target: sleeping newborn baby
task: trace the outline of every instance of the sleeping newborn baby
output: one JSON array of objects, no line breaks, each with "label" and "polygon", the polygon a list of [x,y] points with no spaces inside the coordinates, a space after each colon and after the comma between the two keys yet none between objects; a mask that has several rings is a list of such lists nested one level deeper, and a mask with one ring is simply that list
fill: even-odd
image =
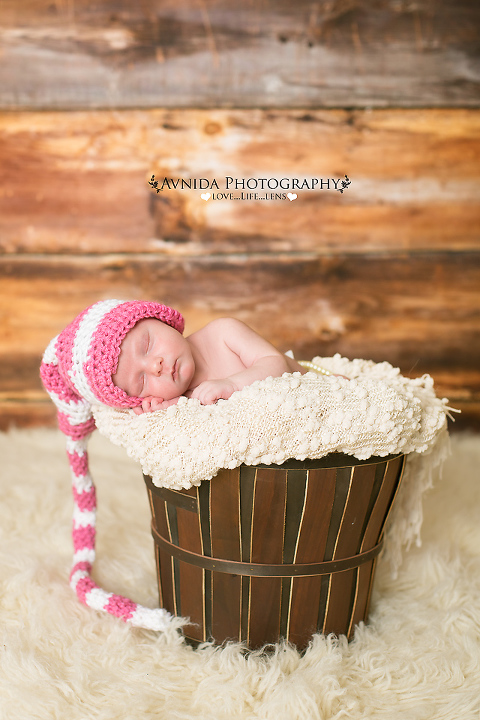
[{"label": "sleeping newborn baby", "polygon": [[227,399],[236,391],[258,380],[262,380],[270,376],[279,377],[284,373],[299,372],[303,374],[308,371],[292,358],[282,354],[276,348],[241,321],[231,318],[216,319],[187,337],[171,326],[157,319],[147,318],[140,321],[129,330],[122,341],[116,371],[112,376],[114,384],[129,395],[143,398],[141,405],[133,409],[135,413],[140,414],[166,408],[177,403],[181,396],[196,398],[203,404],[212,404],[221,399]]}]

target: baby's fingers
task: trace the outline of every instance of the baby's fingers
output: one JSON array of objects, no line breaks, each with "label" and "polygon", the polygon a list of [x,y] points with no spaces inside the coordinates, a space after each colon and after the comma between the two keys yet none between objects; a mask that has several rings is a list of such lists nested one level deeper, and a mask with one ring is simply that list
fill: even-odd
[{"label": "baby's fingers", "polygon": [[177,404],[181,396],[177,396],[177,397],[167,400],[162,401],[158,406],[156,409],[166,409],[171,406]]},{"label": "baby's fingers", "polygon": [[144,398],[141,405],[143,412],[147,413],[156,410],[160,406],[163,401],[163,398],[156,398],[152,396],[147,396],[149,397]]},{"label": "baby's fingers", "polygon": [[163,398],[156,398],[152,396],[147,396],[149,397],[143,399],[141,405],[133,408],[134,413],[138,415],[145,413],[152,412],[163,407]]}]

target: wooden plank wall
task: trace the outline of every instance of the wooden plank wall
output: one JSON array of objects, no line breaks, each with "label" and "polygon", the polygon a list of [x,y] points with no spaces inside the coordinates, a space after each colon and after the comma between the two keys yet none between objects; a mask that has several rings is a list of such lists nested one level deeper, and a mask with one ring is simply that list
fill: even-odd
[{"label": "wooden plank wall", "polygon": [[[48,341],[88,304],[107,297],[158,299],[179,308],[187,317],[187,333],[218,316],[233,315],[247,322],[281,348],[308,358],[321,353],[390,361],[408,375],[433,374],[439,394],[464,411],[456,427],[478,426],[480,419],[479,319],[480,297],[479,207],[480,125],[474,3],[420,2],[414,6],[386,1],[367,11],[359,3],[315,3],[151,2],[147,8],[126,2],[28,2],[21,12],[12,0],[0,6],[2,53],[0,60],[0,270],[0,427],[54,422],[54,413],[37,377],[41,354]],[[153,174],[165,188],[158,193],[147,183]],[[341,193],[334,189],[347,174],[351,184]]]},{"label": "wooden plank wall", "polygon": [[0,40],[3,48],[0,69],[0,103],[2,107],[49,109],[194,107],[198,108],[263,107],[285,108],[324,107],[478,107],[478,29],[480,25],[480,6],[476,0],[377,0],[368,3],[361,0],[187,0],[94,0],[2,0],[0,7]]}]

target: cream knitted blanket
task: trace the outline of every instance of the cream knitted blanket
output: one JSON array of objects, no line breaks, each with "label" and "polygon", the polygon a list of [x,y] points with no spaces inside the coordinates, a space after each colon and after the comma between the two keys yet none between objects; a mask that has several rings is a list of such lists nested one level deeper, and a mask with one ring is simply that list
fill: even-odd
[{"label": "cream knitted blanket", "polygon": [[337,355],[332,358],[314,358],[315,363],[352,379],[320,375],[314,372],[289,374],[256,382],[215,405],[202,406],[198,400],[181,398],[177,405],[152,413],[136,415],[130,410],[119,410],[95,405],[93,411],[98,429],[114,443],[125,447],[129,455],[140,462],[145,473],[151,476],[154,484],[175,489],[189,488],[215,476],[220,468],[233,468],[243,464],[280,464],[290,458],[318,458],[333,452],[342,452],[360,459],[397,453],[422,453],[431,448],[439,432],[446,424],[446,401],[436,398],[430,376],[412,380],[401,376],[398,369],[385,362],[378,364],[363,360],[349,361]]},{"label": "cream knitted blanket", "polygon": [[[318,374],[314,372],[285,374],[281,377],[258,381],[214,405],[202,406],[198,400],[181,398],[177,405],[152,413],[137,415],[130,410],[118,410],[102,406],[93,406],[93,412],[98,429],[114,443],[126,448],[128,455],[139,461],[144,472],[151,476],[154,484],[174,489],[189,488],[215,476],[220,468],[235,468],[241,464],[280,464],[288,459],[319,458],[333,452],[345,453],[360,459],[397,453],[411,454],[403,480],[402,502],[397,502],[396,524],[400,526],[401,545],[418,538],[422,519],[421,496],[431,482],[432,469],[446,456],[448,438],[446,428],[447,400],[436,397],[431,376],[409,380],[387,362],[380,363],[359,359],[351,361],[338,355],[330,358],[315,357],[313,362],[335,373],[346,375],[349,379]],[[400,548],[392,548],[394,565],[398,565]]]}]

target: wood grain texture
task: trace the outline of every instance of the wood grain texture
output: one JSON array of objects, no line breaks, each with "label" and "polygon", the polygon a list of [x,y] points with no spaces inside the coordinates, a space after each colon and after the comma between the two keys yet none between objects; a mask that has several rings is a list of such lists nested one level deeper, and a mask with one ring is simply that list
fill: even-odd
[{"label": "wood grain texture", "polygon": [[394,0],[365,4],[358,0],[280,1],[186,0],[151,0],[147,3],[127,3],[117,0],[63,2],[47,0],[3,0],[0,9],[2,60],[0,67],[0,106],[4,108],[88,108],[253,106],[276,107],[389,106],[479,106],[478,34],[480,7],[471,0],[401,3]]},{"label": "wood grain texture", "polygon": [[[308,252],[312,253],[459,250],[478,249],[480,220],[480,114],[474,110],[317,110],[313,111],[220,110],[33,113],[5,113],[0,116],[0,250],[9,253],[83,253],[142,252],[168,256],[209,255],[213,253]],[[199,181],[203,178],[212,185],[215,179],[222,194],[228,190],[236,198],[250,195],[249,199],[201,199],[202,189],[173,189],[171,180]],[[288,185],[283,199],[259,200],[247,188],[258,185],[258,198],[273,195],[284,178]],[[148,183],[152,175],[162,182],[166,177],[170,186],[157,194]],[[341,194],[332,185],[347,174],[352,184]],[[292,188],[295,179],[301,184],[318,180],[315,190]],[[284,197],[290,189],[299,196],[293,202]]]},{"label": "wood grain texture", "polygon": [[[107,297],[159,299],[178,307],[186,316],[188,333],[216,317],[232,314],[248,323],[283,350],[292,348],[299,357],[340,354],[389,361],[408,375],[433,374],[438,392],[465,410],[462,420],[476,421],[480,399],[479,339],[480,275],[479,231],[480,115],[474,110],[255,110],[156,110],[80,112],[13,112],[0,114],[0,395],[3,428],[11,421],[22,424],[53,419],[38,377],[38,367],[45,344],[88,304]],[[300,190],[296,201],[202,201],[199,190],[165,190],[157,195],[148,184],[148,178],[226,178],[338,178],[347,172],[353,184],[342,194],[333,190]]]},{"label": "wood grain texture", "polygon": [[340,353],[348,357],[367,357],[377,361],[388,360],[408,375],[418,376],[427,371],[439,380],[438,387],[454,402],[456,398],[464,402],[477,401],[480,393],[479,352],[479,253],[434,254],[318,257],[274,256],[168,259],[148,255],[49,257],[18,256],[0,258],[0,325],[1,399],[35,401],[45,397],[37,374],[41,355],[48,342],[83,308],[103,297],[156,299],[178,308],[187,318],[187,335],[215,317],[231,315],[242,319],[284,351],[292,347],[298,358]]}]

